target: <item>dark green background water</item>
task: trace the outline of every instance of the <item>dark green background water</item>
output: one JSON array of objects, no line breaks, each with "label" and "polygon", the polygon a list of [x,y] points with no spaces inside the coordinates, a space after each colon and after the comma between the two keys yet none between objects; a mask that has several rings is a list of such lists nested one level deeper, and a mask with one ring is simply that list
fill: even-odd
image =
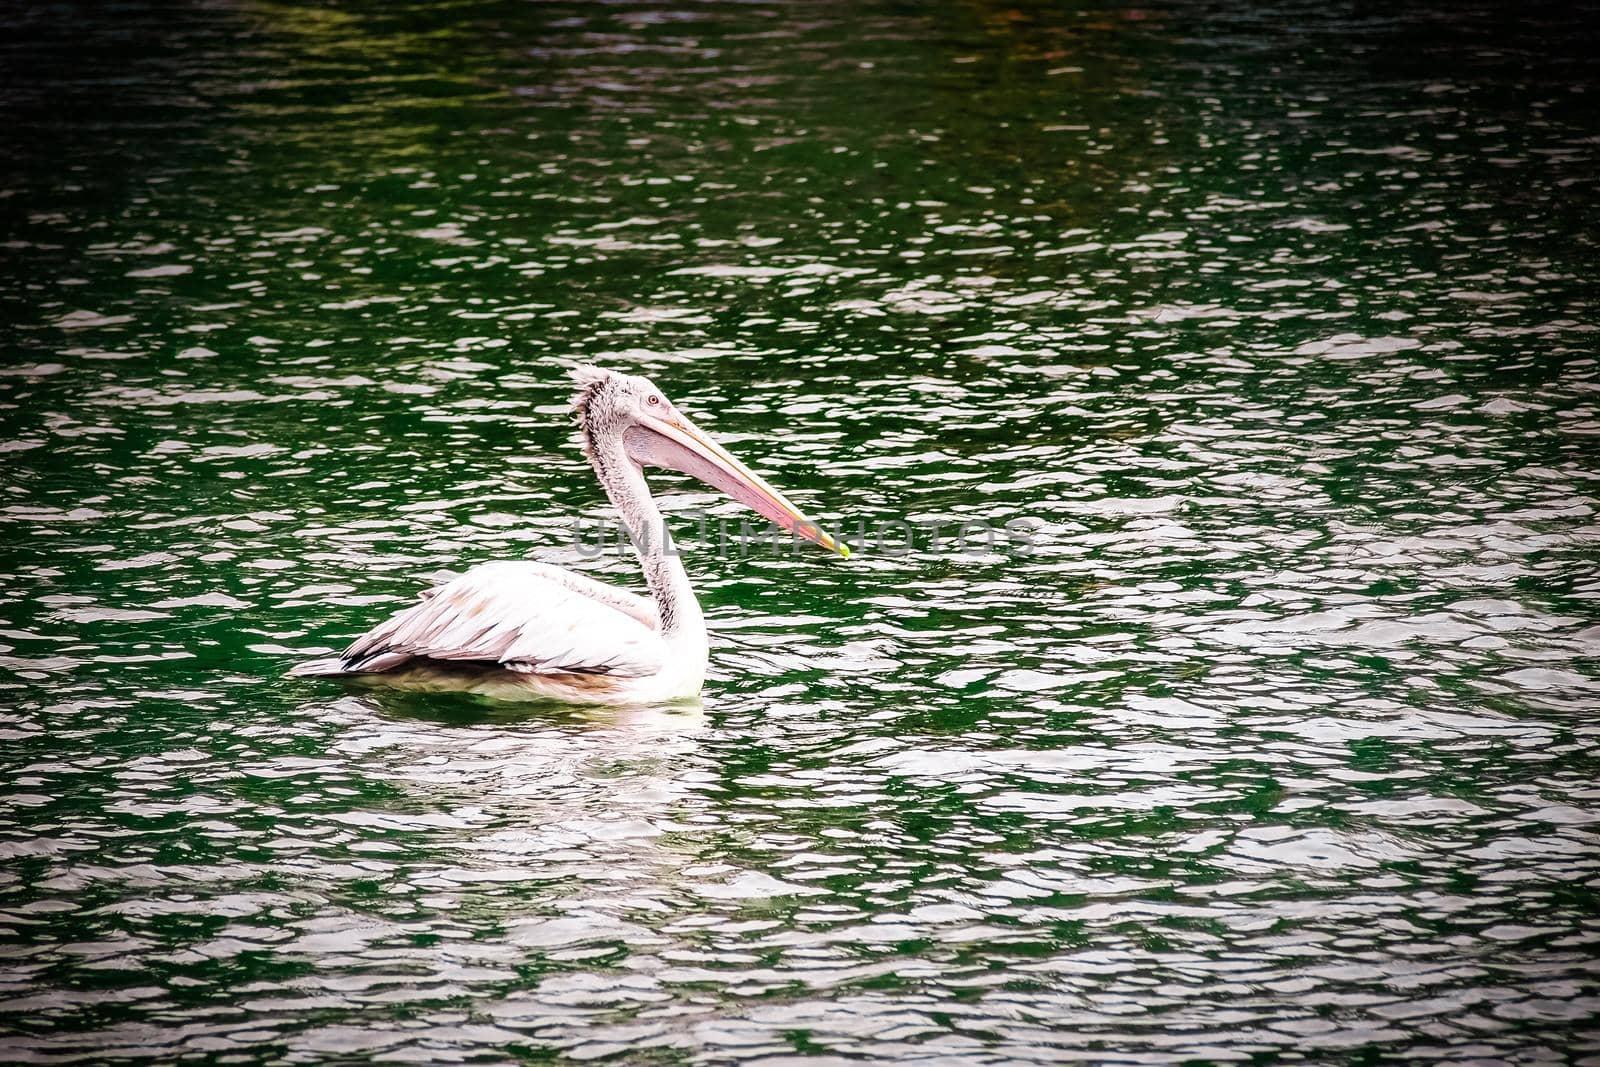
[{"label": "dark green background water", "polygon": [[[1597,15],[1592,5],[1168,5],[1130,8],[962,2],[44,5],[23,0],[1,41],[0,708],[0,1000],[10,1061],[501,1062],[549,1058],[778,1063],[793,1055],[930,1064],[1325,1060],[1596,1063],[1600,664]],[[569,435],[560,362],[573,356],[642,372],[830,523],[1036,519],[1036,553],[863,552],[855,559],[689,556],[715,635],[704,710],[574,714],[368,697],[281,676],[297,658],[341,645],[442,572],[501,557],[537,557],[636,584],[627,556],[585,563],[570,531],[608,512]],[[674,508],[739,512],[675,478],[659,479]]]}]

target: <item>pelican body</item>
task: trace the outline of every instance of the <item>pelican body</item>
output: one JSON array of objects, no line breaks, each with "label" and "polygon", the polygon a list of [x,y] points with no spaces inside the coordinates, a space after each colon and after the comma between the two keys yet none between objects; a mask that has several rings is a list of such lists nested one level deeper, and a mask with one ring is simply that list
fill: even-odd
[{"label": "pelican body", "polygon": [[579,704],[663,703],[697,698],[705,678],[709,646],[702,610],[644,477],[645,467],[663,467],[689,474],[737,499],[792,533],[848,558],[849,549],[817,526],[775,488],[740,462],[673,406],[648,379],[584,365],[570,371],[579,388],[572,402],[585,454],[630,535],[650,594],[648,599],[559,567],[530,561],[488,562],[421,594],[421,599],[361,636],[338,657],[299,664],[291,675],[344,678],[403,688],[461,690],[504,699],[547,700]]}]

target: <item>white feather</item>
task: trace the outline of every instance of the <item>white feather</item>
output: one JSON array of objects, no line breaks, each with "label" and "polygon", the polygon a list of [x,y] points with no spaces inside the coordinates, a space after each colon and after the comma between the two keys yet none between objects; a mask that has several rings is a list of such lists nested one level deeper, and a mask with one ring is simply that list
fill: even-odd
[{"label": "white feather", "polygon": [[648,601],[587,578],[536,562],[486,563],[429,592],[420,602],[398,613],[357,640],[339,657],[348,673],[394,671],[417,659],[498,666],[524,674],[590,674],[626,678],[646,677],[660,672],[667,660],[667,646],[653,624],[655,609]]}]

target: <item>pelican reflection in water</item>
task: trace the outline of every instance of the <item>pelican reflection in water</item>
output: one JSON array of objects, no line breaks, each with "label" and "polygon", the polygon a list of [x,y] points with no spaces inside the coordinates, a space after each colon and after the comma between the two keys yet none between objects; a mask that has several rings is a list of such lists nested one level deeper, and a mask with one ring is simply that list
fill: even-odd
[{"label": "pelican reflection in water", "polygon": [[351,678],[408,688],[463,690],[501,698],[547,700],[579,704],[647,704],[689,699],[699,695],[707,667],[708,639],[702,611],[642,472],[645,467],[666,467],[694,476],[745,504],[787,530],[848,558],[849,549],[808,519],[792,502],[699,429],[647,379],[582,365],[571,372],[579,386],[573,404],[585,453],[632,538],[651,597],[645,598],[553,565],[524,561],[489,562],[420,595],[421,600],[362,635],[338,657],[303,663],[289,673],[300,676]]}]

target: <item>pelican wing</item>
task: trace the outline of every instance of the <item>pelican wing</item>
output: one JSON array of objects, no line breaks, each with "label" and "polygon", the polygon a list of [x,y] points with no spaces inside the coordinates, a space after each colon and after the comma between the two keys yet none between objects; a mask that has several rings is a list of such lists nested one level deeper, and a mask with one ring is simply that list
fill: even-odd
[{"label": "pelican wing", "polygon": [[532,562],[494,564],[490,566],[513,568],[526,568],[530,573],[542,576],[590,599],[630,615],[651,630],[660,630],[660,616],[653,601],[579,573],[552,565]]},{"label": "pelican wing", "polygon": [[544,565],[524,563],[484,564],[424,594],[420,602],[385,621],[354,642],[339,658],[343,673],[386,672],[414,660],[491,663],[526,674],[601,674],[622,677],[645,677],[659,672],[666,660],[666,645],[650,621],[657,617],[650,602],[587,578]]}]

